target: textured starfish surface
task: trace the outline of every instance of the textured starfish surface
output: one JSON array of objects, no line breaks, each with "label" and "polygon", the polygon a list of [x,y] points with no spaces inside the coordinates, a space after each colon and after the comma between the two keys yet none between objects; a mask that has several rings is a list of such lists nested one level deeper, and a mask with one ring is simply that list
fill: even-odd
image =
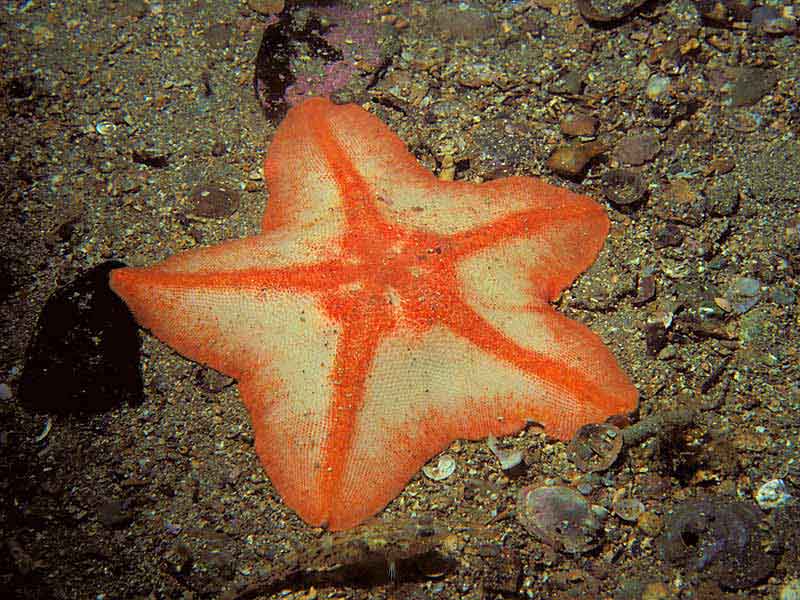
[{"label": "textured starfish surface", "polygon": [[312,99],[291,110],[276,132],[263,168],[270,195],[260,234],[178,254],[153,267],[116,269],[111,275],[111,287],[126,301],[139,323],[182,354],[236,378],[253,423],[256,450],[276,489],[307,523],[338,529],[351,528],[385,507],[425,462],[455,439],[508,434],[537,421],[555,438],[568,438],[582,425],[635,409],[638,394],[600,339],[588,328],[557,313],[549,303],[596,259],[610,225],[602,207],[592,200],[532,178],[513,177],[480,184],[440,181],[419,165],[400,139],[375,117],[355,105],[337,106],[324,99]]}]

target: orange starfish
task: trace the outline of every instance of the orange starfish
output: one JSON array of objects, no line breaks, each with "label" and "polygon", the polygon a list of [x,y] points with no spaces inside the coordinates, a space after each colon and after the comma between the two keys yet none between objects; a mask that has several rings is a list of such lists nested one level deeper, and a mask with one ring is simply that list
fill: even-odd
[{"label": "orange starfish", "polygon": [[288,504],[307,522],[337,530],[353,527],[385,507],[424,463],[455,439],[509,434],[537,421],[554,437],[568,439],[581,425],[635,409],[638,394],[600,339],[583,325],[559,314],[548,304],[596,259],[610,225],[602,207],[590,199],[532,178],[514,177],[481,184],[439,181],[417,163],[400,139],[375,117],[355,105],[337,106],[324,99],[312,99],[291,110],[276,132],[263,168],[270,195],[260,235],[184,252],[149,268],[124,268],[111,273],[111,286],[129,306],[139,323],[182,354],[236,378],[253,423],[256,450],[272,482]]}]

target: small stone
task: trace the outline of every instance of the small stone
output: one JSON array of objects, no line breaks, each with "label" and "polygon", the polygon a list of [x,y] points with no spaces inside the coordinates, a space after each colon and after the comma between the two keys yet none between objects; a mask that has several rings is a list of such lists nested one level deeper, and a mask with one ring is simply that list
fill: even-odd
[{"label": "small stone", "polygon": [[216,140],[212,146],[211,151],[211,155],[215,157],[220,157],[224,155],[227,149],[225,143],[221,140]]},{"label": "small stone", "polygon": [[645,304],[654,298],[656,293],[656,284],[655,277],[651,275],[646,276],[640,276],[638,280],[636,297],[632,301],[634,305],[639,306]]},{"label": "small stone", "polygon": [[793,306],[796,302],[796,295],[790,288],[782,287],[776,287],[770,291],[770,299],[775,303],[781,306]]},{"label": "small stone", "polygon": [[627,136],[618,143],[614,150],[614,156],[619,162],[635,166],[640,166],[650,161],[657,156],[661,149],[661,145],[658,135],[652,131],[648,133],[636,134]]},{"label": "small stone", "polygon": [[642,600],[666,600],[673,597],[671,596],[668,586],[662,582],[652,582],[646,585],[641,596]]},{"label": "small stone", "polygon": [[790,12],[788,16],[785,11],[779,12],[775,7],[770,6],[766,7],[759,7],[753,10],[751,22],[751,30],[757,33],[771,35],[785,35],[793,33],[796,31],[795,17]]},{"label": "small stone", "polygon": [[9,400],[13,398],[13,393],[10,387],[7,383],[0,383],[0,401],[5,401]]},{"label": "small stone", "polygon": [[163,168],[169,165],[169,152],[164,151],[156,148],[148,147],[141,148],[134,148],[132,151],[132,160],[136,163],[155,168]]},{"label": "small stone", "polygon": [[210,47],[215,48],[224,48],[228,46],[231,38],[232,28],[230,24],[224,23],[217,23],[210,26],[206,31],[204,35],[205,38]]},{"label": "small stone", "polygon": [[250,9],[260,14],[267,16],[280,13],[284,10],[285,4],[285,0],[248,0],[248,5]]},{"label": "small stone", "polygon": [[668,223],[661,227],[657,228],[653,235],[653,241],[655,248],[660,249],[671,247],[678,247],[684,242],[684,234],[679,226],[671,223]]},{"label": "small stone", "polygon": [[733,292],[737,294],[750,297],[758,295],[761,285],[760,281],[756,279],[748,277],[741,277],[736,280],[733,285]]},{"label": "small stone", "polygon": [[606,150],[606,146],[600,142],[594,141],[591,142],[572,144],[568,146],[562,146],[557,148],[546,162],[546,166],[553,171],[561,176],[573,178],[579,176],[585,169],[591,159],[601,154]]},{"label": "small stone", "polygon": [[238,210],[240,202],[239,194],[234,190],[226,186],[207,184],[203,184],[194,189],[189,199],[192,205],[190,211],[190,215],[202,218],[211,218],[218,219],[227,217],[233,214]]},{"label": "small stone", "polygon": [[573,70],[567,72],[556,80],[550,88],[551,93],[576,96],[581,94],[583,88],[584,76],[584,72],[580,70]]},{"label": "small stone", "polygon": [[663,528],[663,522],[660,516],[652,512],[647,511],[640,514],[637,520],[637,526],[642,532],[651,537],[655,537],[659,535]]},{"label": "small stone", "polygon": [[98,520],[105,526],[109,528],[121,528],[129,525],[132,521],[132,515],[128,510],[125,502],[118,500],[112,500],[104,503],[99,506],[97,512]]},{"label": "small stone", "polygon": [[650,100],[655,101],[662,97],[669,89],[671,82],[669,78],[658,75],[654,75],[649,78],[645,93]]},{"label": "small stone", "polygon": [[572,137],[585,136],[595,136],[599,123],[598,119],[591,116],[574,113],[570,113],[561,120],[559,124],[561,131],[564,135]]},{"label": "small stone", "polygon": [[758,102],[761,98],[772,90],[778,80],[778,75],[774,72],[768,69],[753,67],[743,67],[738,70],[729,101],[732,107],[751,106]]},{"label": "small stone", "polygon": [[621,169],[613,169],[608,171],[602,176],[603,190],[608,201],[617,206],[625,206],[635,204],[643,200],[647,192],[647,187],[640,176],[635,172],[631,170]]}]

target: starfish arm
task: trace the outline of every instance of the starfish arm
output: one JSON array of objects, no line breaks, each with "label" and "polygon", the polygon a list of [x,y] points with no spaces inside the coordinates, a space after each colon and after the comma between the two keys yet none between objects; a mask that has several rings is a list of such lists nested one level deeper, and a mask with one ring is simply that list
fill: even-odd
[{"label": "starfish arm", "polygon": [[[585,423],[604,421],[609,409],[573,395],[597,385],[606,390],[607,384],[603,380],[581,381],[576,387],[541,366],[564,367],[553,360],[535,355],[525,363],[524,357],[508,361],[502,352],[488,351],[445,326],[434,326],[422,334],[414,329],[398,328],[380,344],[365,388],[363,406],[354,425],[347,459],[343,462],[336,494],[332,499],[328,525],[335,530],[349,528],[379,511],[398,494],[423,464],[455,439],[479,439],[490,435],[506,435],[517,431],[530,422],[542,423],[550,433],[563,438]],[[599,339],[584,326],[562,319],[570,328],[568,336],[578,336],[577,344],[588,343],[587,353],[600,345]],[[621,384],[625,395],[612,410],[629,408],[632,401],[630,384]],[[613,357],[606,351],[604,355],[613,367]]]},{"label": "starfish arm", "polygon": [[[419,164],[400,138],[376,117],[354,105],[335,106],[325,99],[312,99],[292,110],[276,136],[276,141],[284,135],[308,146],[316,146],[318,158],[312,163],[324,172],[326,160],[318,157],[327,157],[328,173],[319,177],[327,181],[338,178],[341,190],[347,188],[348,171],[368,184],[370,196],[383,219],[403,228],[438,235],[468,234],[474,229],[494,223],[516,213],[530,212],[539,219],[546,218],[553,222],[563,218],[575,218],[584,214],[594,217],[603,212],[601,207],[589,198],[529,177],[510,177],[481,184],[441,181]],[[272,191],[274,180],[280,189],[287,187],[278,176],[274,163],[268,158],[268,185]],[[345,161],[335,160],[333,155],[344,157]],[[291,175],[287,168],[286,179]]]}]

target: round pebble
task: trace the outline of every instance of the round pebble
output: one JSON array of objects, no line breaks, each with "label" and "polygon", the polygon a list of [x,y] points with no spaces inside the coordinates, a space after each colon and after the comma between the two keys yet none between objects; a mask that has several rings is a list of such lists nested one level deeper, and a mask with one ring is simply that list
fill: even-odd
[{"label": "round pebble", "polygon": [[4,383],[0,383],[0,400],[5,401],[10,400],[13,396],[12,390],[8,384]]},{"label": "round pebble", "polygon": [[225,186],[204,184],[195,188],[190,197],[191,206],[190,215],[203,218],[222,218],[227,217],[235,213],[239,206],[240,202],[239,194],[234,190]]},{"label": "round pebble", "polygon": [[534,489],[530,487],[523,488],[519,493],[517,505],[517,518],[529,532],[541,541],[557,550],[577,554],[589,551],[600,543],[603,530],[602,521],[583,496],[576,491],[562,486],[547,486]]},{"label": "round pebble", "polygon": [[648,81],[645,93],[648,98],[653,101],[657,100],[663,96],[669,89],[671,81],[668,77],[664,77],[659,75],[652,75]]},{"label": "round pebble", "polygon": [[756,279],[748,277],[741,277],[734,282],[734,291],[743,296],[753,297],[759,293],[761,285],[760,281]]}]

